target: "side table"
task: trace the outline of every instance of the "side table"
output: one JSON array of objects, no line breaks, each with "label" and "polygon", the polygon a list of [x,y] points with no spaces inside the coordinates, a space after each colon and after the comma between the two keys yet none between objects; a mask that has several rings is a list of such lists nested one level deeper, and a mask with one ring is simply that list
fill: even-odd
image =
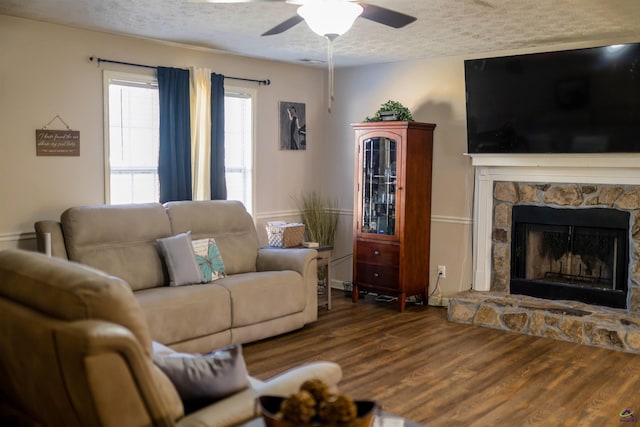
[{"label": "side table", "polygon": [[331,310],[331,285],[332,281],[331,268],[331,259],[333,247],[328,245],[324,245],[316,248],[318,255],[317,260],[318,266],[327,266],[327,274],[325,288],[325,293],[323,298],[318,297],[318,305],[321,306],[326,304],[327,310]]}]

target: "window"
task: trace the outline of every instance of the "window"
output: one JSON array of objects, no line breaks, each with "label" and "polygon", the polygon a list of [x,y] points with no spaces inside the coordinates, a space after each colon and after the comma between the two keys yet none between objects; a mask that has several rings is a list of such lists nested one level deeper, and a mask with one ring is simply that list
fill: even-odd
[{"label": "window", "polygon": [[[106,142],[105,146],[107,202],[113,204],[154,202],[159,200],[159,181],[157,172],[159,147],[159,113],[157,81],[156,77],[105,71],[105,113]],[[253,124],[255,91],[244,88],[228,87],[225,93],[225,162],[228,199],[242,201],[248,212],[252,213],[253,205]]]},{"label": "window", "polygon": [[248,212],[252,212],[253,206],[253,106],[251,94],[234,91],[225,91],[225,175],[227,187],[227,199],[242,201]]},{"label": "window", "polygon": [[108,202],[114,204],[151,202],[159,200],[158,158],[159,148],[159,105],[157,84],[154,77],[105,72],[107,87],[106,94],[107,103],[106,132],[108,141],[105,157],[108,163],[107,192]]}]

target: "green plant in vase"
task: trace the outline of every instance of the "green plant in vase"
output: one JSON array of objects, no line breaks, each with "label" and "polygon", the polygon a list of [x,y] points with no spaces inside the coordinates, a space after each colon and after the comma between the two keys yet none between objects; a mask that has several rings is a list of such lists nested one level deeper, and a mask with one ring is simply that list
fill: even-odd
[{"label": "green plant in vase", "polygon": [[336,204],[332,202],[327,198],[314,191],[307,194],[303,194],[298,201],[298,208],[302,221],[305,225],[305,233],[308,241],[318,242],[321,245],[326,245],[333,246],[339,218],[336,209]]},{"label": "green plant in vase", "polygon": [[[335,241],[335,236],[337,229],[339,217],[337,210],[337,203],[333,202],[327,198],[314,191],[303,195],[297,200],[298,208],[302,221],[305,225],[306,240],[316,242],[320,245],[326,245],[333,246]],[[321,266],[318,270],[319,281],[325,282],[327,278],[327,270],[326,266]]]},{"label": "green plant in vase", "polygon": [[389,100],[381,105],[377,112],[375,113],[373,117],[367,117],[363,120],[366,122],[375,122],[387,120],[402,121],[413,121],[412,113],[410,111],[407,107],[403,106],[400,102],[396,101]]}]

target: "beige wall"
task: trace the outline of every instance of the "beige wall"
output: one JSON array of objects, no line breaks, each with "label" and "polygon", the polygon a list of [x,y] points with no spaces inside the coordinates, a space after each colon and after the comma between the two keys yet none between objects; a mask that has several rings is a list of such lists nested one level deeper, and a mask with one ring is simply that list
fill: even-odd
[{"label": "beige wall", "polygon": [[[40,219],[57,219],[67,206],[104,203],[103,88],[103,69],[139,73],[150,73],[145,69],[109,64],[98,65],[89,61],[90,56],[144,64],[183,67],[193,66],[206,67],[225,75],[271,80],[271,86],[258,86],[257,93],[256,200],[255,215],[261,222],[273,217],[290,217],[296,213],[294,197],[314,187],[322,170],[318,159],[323,149],[327,115],[324,103],[325,72],[321,69],[247,58],[109,34],[76,29],[0,15],[0,201],[0,249],[11,247],[33,248],[33,222]],[[36,157],[35,152],[35,129],[43,127],[58,114],[72,129],[80,131],[80,157]],[[309,147],[306,151],[280,151],[278,143],[278,101],[290,101],[306,103]],[[56,120],[49,129],[63,129],[63,124]],[[228,81],[232,85],[238,85],[238,81]]]},{"label": "beige wall", "polygon": [[[391,99],[399,101],[411,110],[415,120],[435,123],[432,210],[432,237],[430,267],[431,291],[437,275],[437,264],[444,264],[447,268],[447,277],[440,280],[439,287],[442,296],[449,296],[463,289],[469,289],[471,282],[470,226],[472,207],[473,178],[469,158],[463,155],[466,150],[466,134],[464,75],[461,59],[444,59],[409,62],[340,69],[336,74],[336,100],[329,124],[331,151],[338,166],[329,177],[327,188],[338,188],[343,206],[353,208],[353,194],[354,137],[350,123],[361,121],[376,112],[381,104]],[[339,274],[350,275],[350,264],[335,269]],[[345,221],[352,223],[352,210]]]},{"label": "beige wall", "polygon": [[[376,112],[381,104],[389,100],[399,101],[411,110],[415,120],[437,124],[434,139],[433,192],[432,196],[430,278],[432,292],[436,281],[438,265],[446,265],[447,276],[439,281],[439,289],[444,300],[458,292],[470,289],[472,282],[472,230],[474,174],[470,158],[464,155],[466,151],[466,112],[464,70],[464,60],[471,57],[458,56],[406,62],[345,68],[336,71],[336,101],[329,122],[328,147],[333,159],[332,168],[326,182],[326,188],[340,198],[346,213],[342,216],[345,235],[351,233],[353,217],[353,188],[354,134],[349,124],[360,121]],[[601,40],[560,45],[525,50],[478,53],[472,57],[487,57],[598,46],[633,41]],[[338,277],[351,277],[351,264],[347,263],[336,268]],[[342,246],[345,251],[350,241]],[[430,301],[438,303],[438,297]]]},{"label": "beige wall", "polygon": [[[20,245],[30,246],[33,221],[43,218],[58,218],[61,211],[68,206],[104,202],[102,119],[102,69],[114,69],[132,72],[137,70],[128,67],[97,65],[88,61],[89,55],[154,65],[207,67],[218,73],[261,79],[270,78],[273,85],[258,88],[258,98],[255,213],[260,233],[262,223],[273,218],[294,220],[296,214],[294,198],[304,191],[315,190],[338,200],[341,220],[335,251],[334,283],[351,280],[354,140],[350,124],[372,115],[382,103],[390,99],[400,101],[412,111],[415,120],[436,123],[434,151],[430,279],[435,284],[437,264],[447,265],[447,277],[439,282],[442,297],[446,298],[471,286],[471,233],[473,173],[469,158],[463,155],[466,149],[465,95],[463,57],[454,57],[336,69],[335,101],[330,115],[326,111],[326,70],[239,57],[136,39],[0,16],[0,201],[0,248]],[[35,156],[34,130],[44,125],[58,113],[73,129],[81,132],[81,158],[48,158]],[[309,133],[307,152],[278,151],[278,102],[282,101],[306,102]],[[616,41],[603,41],[544,48],[548,50],[594,46]],[[521,50],[474,55],[480,57],[532,52]]]}]

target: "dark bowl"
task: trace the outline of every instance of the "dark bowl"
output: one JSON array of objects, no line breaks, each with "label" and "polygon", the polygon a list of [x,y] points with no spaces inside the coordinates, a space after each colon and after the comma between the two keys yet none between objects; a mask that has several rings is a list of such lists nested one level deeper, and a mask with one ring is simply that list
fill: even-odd
[{"label": "dark bowl", "polygon": [[[271,396],[267,395],[258,397],[258,402],[266,427],[321,427],[327,424],[317,421],[313,421],[308,424],[294,424],[287,421],[283,420],[276,415],[279,411],[281,404],[285,397],[279,396]],[[357,418],[349,424],[341,424],[341,426],[348,427],[368,427],[372,426],[374,417],[377,412],[378,406],[375,401],[359,400],[354,402],[357,408]]]}]

